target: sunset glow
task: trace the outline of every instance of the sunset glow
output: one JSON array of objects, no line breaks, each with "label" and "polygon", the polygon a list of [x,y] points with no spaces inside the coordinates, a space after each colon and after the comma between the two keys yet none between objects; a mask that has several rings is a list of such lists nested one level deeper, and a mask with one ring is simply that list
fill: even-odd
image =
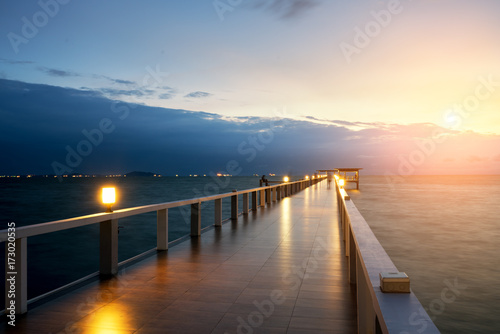
[{"label": "sunset glow", "polygon": [[[125,131],[143,136],[193,128],[191,123],[168,119],[172,110],[208,122],[227,122],[225,128],[240,134],[242,125],[262,137],[269,128],[269,118],[294,121],[272,128],[272,136],[251,144],[247,135],[224,141],[235,145],[222,151],[243,154],[245,160],[253,156],[252,149],[261,156],[271,150],[282,151],[300,147],[279,137],[293,130],[301,137],[309,130],[315,133],[325,130],[322,145],[316,138],[310,143],[343,154],[346,164],[363,165],[368,173],[399,174],[414,150],[421,150],[416,143],[433,140],[432,154],[422,150],[426,161],[411,164],[410,174],[464,173],[472,169],[478,173],[494,174],[500,172],[498,148],[500,137],[500,20],[500,2],[491,0],[469,1],[385,1],[335,2],[325,0],[249,2],[235,2],[222,10],[209,1],[143,3],[138,1],[123,3],[115,0],[104,3],[93,1],[56,3],[48,9],[37,3],[4,2],[0,6],[1,31],[0,50],[0,78],[4,92],[2,110],[10,120],[15,116],[10,106],[34,101],[37,84],[51,92],[43,94],[58,102],[59,110],[34,111],[31,105],[24,107],[37,115],[56,120],[84,118],[103,134],[102,141],[109,145]],[[60,149],[39,170],[46,173],[74,169],[60,161],[67,153],[65,147],[76,150],[82,129],[75,126],[73,137],[56,146],[51,140],[51,149]],[[81,106],[84,98],[96,115],[78,111],[72,116],[61,100]],[[127,166],[109,167],[109,172],[121,173],[140,165],[144,159],[134,155]],[[165,170],[155,167],[162,174],[182,173],[202,175],[206,170]],[[196,132],[208,140],[217,140],[204,125]],[[105,146],[93,145],[89,160],[94,158]],[[229,159],[225,157],[210,170],[222,170]],[[144,142],[162,147],[156,135],[155,140],[147,138]],[[94,99],[104,103],[103,109],[93,109]],[[336,147],[339,142],[349,143],[349,152],[341,152],[346,145]],[[98,125],[102,118],[109,118],[114,122]],[[132,107],[109,105],[121,101]],[[138,108],[165,107],[138,112]],[[65,166],[50,167],[53,160]],[[432,134],[440,130],[439,143]],[[139,131],[131,125],[146,124]],[[16,173],[14,166],[3,173]],[[22,127],[16,133],[31,133]],[[315,155],[315,162],[321,163],[321,156]],[[308,172],[302,168],[297,168],[297,173]],[[20,97],[32,93],[27,100]],[[13,152],[29,146],[24,144]]]}]

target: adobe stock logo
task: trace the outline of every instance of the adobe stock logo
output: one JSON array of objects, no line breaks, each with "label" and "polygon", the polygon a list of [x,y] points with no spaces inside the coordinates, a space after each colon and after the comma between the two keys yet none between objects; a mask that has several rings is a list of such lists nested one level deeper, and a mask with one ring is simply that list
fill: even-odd
[{"label": "adobe stock logo", "polygon": [[37,36],[41,28],[45,27],[49,23],[50,19],[55,17],[59,13],[60,5],[67,5],[71,0],[39,0],[38,4],[41,10],[37,11],[29,18],[25,16],[21,17],[22,24],[20,34],[9,32],[7,36],[14,52],[17,54],[19,53],[19,46],[22,44],[28,44],[30,40],[31,40]]},{"label": "adobe stock logo", "polygon": [[225,0],[223,1],[219,0],[214,0],[213,3],[214,8],[221,21],[224,21],[224,16],[226,12],[231,12],[244,1],[242,0]]}]

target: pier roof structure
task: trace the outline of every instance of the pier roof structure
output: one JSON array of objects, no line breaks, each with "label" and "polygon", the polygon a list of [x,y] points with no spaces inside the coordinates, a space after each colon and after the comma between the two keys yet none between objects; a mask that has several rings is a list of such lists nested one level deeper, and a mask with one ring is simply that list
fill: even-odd
[{"label": "pier roof structure", "polygon": [[15,328],[3,327],[7,332],[24,333],[212,333],[357,333],[356,288],[349,283],[347,262],[339,219],[335,188],[327,189],[326,184],[319,183],[293,195],[268,204],[223,225],[204,232],[200,237],[193,237],[120,270],[117,276],[111,279],[95,281],[43,304],[30,308],[28,314],[18,317]]},{"label": "pier roof structure", "polygon": [[329,172],[338,174],[344,178],[345,182],[351,182],[356,184],[356,189],[359,189],[359,171],[363,169],[364,168],[336,168],[332,169],[327,169],[317,170],[318,173],[329,173]]}]

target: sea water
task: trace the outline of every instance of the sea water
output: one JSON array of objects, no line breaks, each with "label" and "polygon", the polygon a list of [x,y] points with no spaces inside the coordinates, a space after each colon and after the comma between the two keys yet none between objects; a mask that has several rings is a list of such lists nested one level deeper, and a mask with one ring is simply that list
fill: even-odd
[{"label": "sea water", "polygon": [[442,333],[500,333],[500,176],[410,176],[395,178],[387,178],[383,176],[361,176],[359,190],[349,190],[349,195],[398,269],[409,274],[412,289]]}]

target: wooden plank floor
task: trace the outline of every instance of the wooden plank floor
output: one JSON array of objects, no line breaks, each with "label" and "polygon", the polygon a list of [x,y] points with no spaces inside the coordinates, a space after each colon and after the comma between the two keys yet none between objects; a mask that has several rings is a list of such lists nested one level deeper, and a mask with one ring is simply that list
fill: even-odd
[{"label": "wooden plank floor", "polygon": [[334,188],[328,190],[324,182],[244,217],[203,234],[200,238],[192,239],[152,256],[121,271],[119,276],[111,280],[96,282],[30,310],[26,316],[18,318],[16,329],[2,323],[2,331],[9,333],[163,333],[357,333],[355,292],[347,282],[346,261],[343,250]]}]

